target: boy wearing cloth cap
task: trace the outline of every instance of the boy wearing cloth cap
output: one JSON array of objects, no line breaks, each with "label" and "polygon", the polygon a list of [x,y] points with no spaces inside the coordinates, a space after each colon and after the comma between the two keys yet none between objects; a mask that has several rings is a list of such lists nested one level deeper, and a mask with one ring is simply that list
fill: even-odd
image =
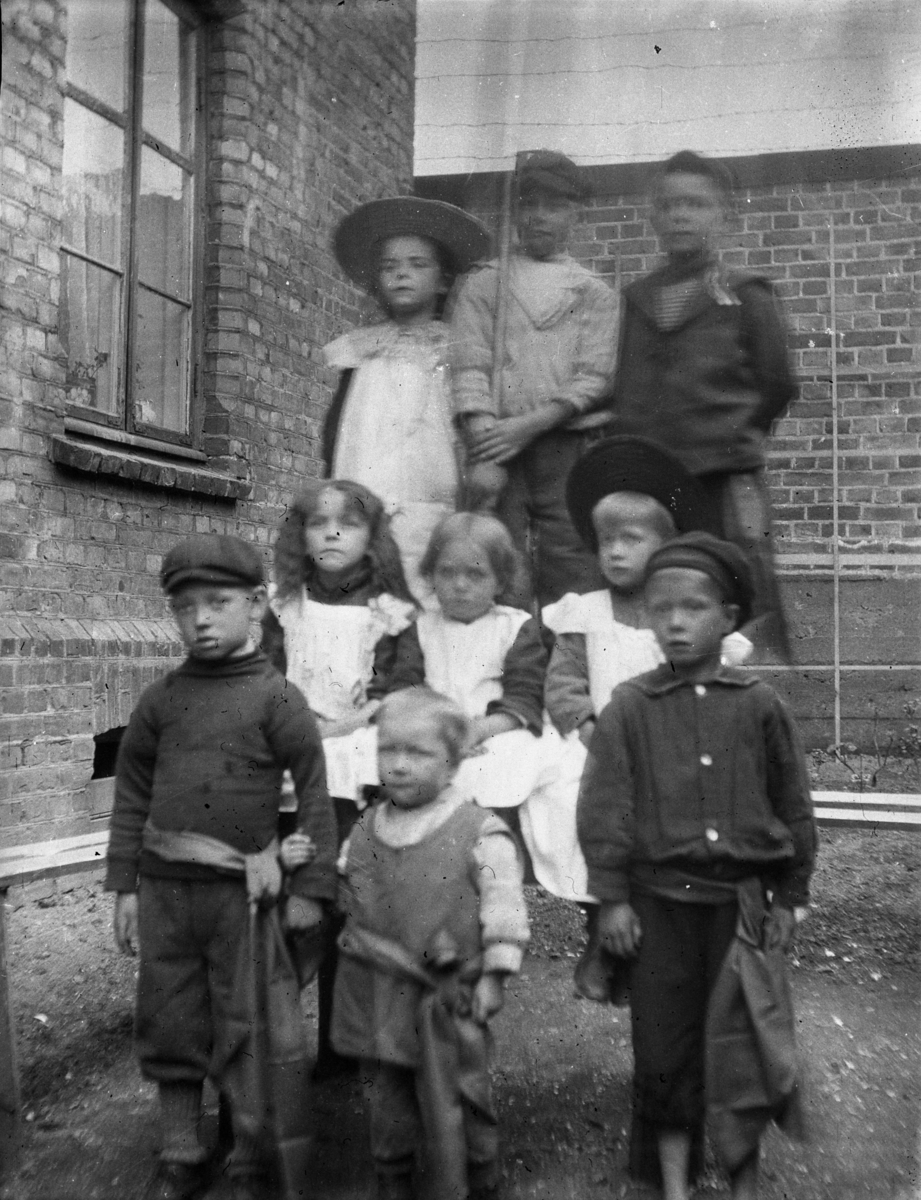
[{"label": "boy wearing cloth cap", "polygon": [[[522,552],[533,546],[535,565],[534,591],[541,606],[558,599],[567,591],[584,592],[600,585],[597,567],[570,524],[564,497],[565,479],[592,435],[611,415],[597,410],[613,371],[618,302],[612,289],[568,256],[566,247],[586,191],[578,168],[566,155],[541,149],[521,156],[517,177],[517,245],[509,259],[507,279],[501,281],[498,261],[490,263],[464,281],[452,314],[454,408],[467,448],[468,499],[472,507],[495,508]],[[497,318],[502,288],[507,289],[505,336],[499,363],[495,361]],[[493,375],[501,370],[501,394],[493,399]]]},{"label": "boy wearing cloth cap", "polygon": [[419,576],[417,566],[439,521],[456,509],[459,487],[459,459],[452,419],[448,366],[448,328],[440,319],[446,296],[456,276],[489,251],[489,234],[481,223],[458,207],[442,202],[405,196],[372,201],[355,210],[341,222],[333,242],[338,263],[349,277],[372,295],[387,312],[387,322],[347,332],[324,348],[325,362],[341,371],[339,386],[324,423],[324,461],[330,478],[353,480],[369,488],[385,503],[410,589],[419,600],[429,600],[432,588]]},{"label": "boy wearing cloth cap", "polygon": [[[576,802],[587,750],[598,715],[609,701],[615,686],[658,665],[664,659],[648,620],[643,597],[645,570],[651,554],[678,533],[705,526],[710,512],[695,480],[674,456],[646,439],[621,435],[600,441],[582,458],[567,480],[566,499],[573,525],[588,548],[596,554],[606,587],[580,595],[570,593],[543,610],[542,619],[555,638],[545,683],[545,704],[549,717],[565,740],[560,785],[551,796],[540,794],[528,800],[522,812],[522,825],[539,883],[554,894],[580,903],[586,912],[587,945],[575,969],[576,994],[602,1003],[611,1000],[615,965],[599,944],[597,929],[598,905],[587,892],[587,873],[576,835]],[[746,659],[752,644],[736,632],[722,642],[723,661],[735,665]]]},{"label": "boy wearing cloth cap", "polygon": [[[265,613],[266,601],[262,561],[256,551],[235,537],[197,536],[176,545],[164,558],[160,577],[188,655],[181,666],[143,691],[120,745],[105,887],[116,892],[114,936],[122,953],[140,953],[136,1021],[137,1050],[144,1076],[158,1083],[163,1148],[144,1200],[183,1200],[199,1191],[205,1182],[205,1152],[198,1139],[203,1083],[214,1054],[231,1039],[232,1014],[240,1008],[233,984],[239,949],[248,932],[250,901],[273,902],[282,888],[276,839],[281,772],[291,770],[298,798],[297,828],[312,840],[313,858],[290,878],[285,918],[289,930],[308,931],[320,925],[324,903],[335,897],[335,836],[320,739],[306,700],[273,669],[254,642],[251,631]],[[239,1127],[231,1103],[234,1143],[229,1169],[234,1200],[254,1200],[268,1194],[261,1153],[251,1132]]]},{"label": "boy wearing cloth cap", "polygon": [[[631,960],[630,994],[635,1073],[630,1168],[636,1176],[662,1184],[665,1200],[687,1200],[690,1177],[702,1167],[703,1117],[710,1115],[717,1151],[729,1171],[734,1200],[753,1200],[757,1193],[759,1138],[767,1120],[787,1116],[795,1098],[792,1042],[793,1022],[781,959],[797,920],[805,913],[816,839],[802,747],[788,712],[772,689],[748,673],[720,664],[722,639],[750,615],[752,587],[745,557],[738,548],[704,533],[689,533],[672,540],[649,557],[644,600],[665,664],[618,686],[598,719],[583,776],[578,805],[578,827],[592,893],[600,899],[599,934],[609,953]],[[732,1044],[724,1001],[739,973],[729,968],[742,953],[759,953],[770,968],[773,992],[738,1021],[746,1040]],[[767,1028],[762,1025],[764,1012],[780,1012],[784,1019]],[[751,1029],[759,1030],[755,1042],[766,1051],[761,1059],[751,1048]],[[715,1053],[728,1040],[733,1050]]]}]

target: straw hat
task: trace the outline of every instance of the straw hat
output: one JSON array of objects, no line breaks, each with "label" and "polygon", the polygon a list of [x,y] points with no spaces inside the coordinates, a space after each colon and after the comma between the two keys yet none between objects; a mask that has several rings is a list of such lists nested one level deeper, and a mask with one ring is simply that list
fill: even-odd
[{"label": "straw hat", "polygon": [[340,222],[334,238],[334,250],[337,261],[347,275],[365,289],[372,289],[377,284],[379,247],[386,238],[401,236],[420,236],[437,243],[447,252],[455,273],[462,273],[476,261],[487,256],[490,250],[490,234],[481,222],[458,207],[445,202],[410,196],[374,200],[359,207]]}]

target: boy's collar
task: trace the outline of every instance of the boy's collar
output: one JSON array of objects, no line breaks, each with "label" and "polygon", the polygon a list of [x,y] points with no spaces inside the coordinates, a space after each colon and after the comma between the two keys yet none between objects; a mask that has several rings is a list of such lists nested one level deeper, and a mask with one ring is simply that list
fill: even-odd
[{"label": "boy's collar", "polygon": [[662,695],[675,691],[682,687],[703,686],[717,684],[735,687],[751,687],[758,681],[757,677],[739,669],[720,664],[705,676],[694,680],[677,675],[667,662],[644,675],[634,678],[631,682],[649,695],[653,696]]}]

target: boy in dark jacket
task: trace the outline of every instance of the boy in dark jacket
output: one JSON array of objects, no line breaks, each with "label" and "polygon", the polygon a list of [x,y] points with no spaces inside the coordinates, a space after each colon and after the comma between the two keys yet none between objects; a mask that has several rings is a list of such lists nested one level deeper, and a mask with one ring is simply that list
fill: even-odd
[{"label": "boy in dark jacket", "polygon": [[[289,929],[306,932],[320,925],[324,903],[335,896],[335,834],[319,735],[305,698],[270,666],[251,635],[267,606],[262,563],[256,551],[235,537],[197,536],[176,545],[164,558],[161,577],[188,656],[181,666],[143,692],[120,746],[105,888],[116,892],[115,937],[122,952],[140,953],[136,1021],[137,1050],[144,1076],[158,1083],[163,1140],[159,1163],[144,1200],[185,1200],[203,1187],[205,1151],[198,1139],[203,1083],[215,1054],[232,1040],[236,966],[248,930],[250,901],[274,901],[282,887],[276,847],[281,772],[291,771],[298,797],[298,827],[311,841],[313,858],[290,878],[285,917]],[[238,1127],[231,1104],[234,1144],[229,1171],[234,1200],[256,1200],[268,1194],[263,1161],[251,1130]]]},{"label": "boy in dark jacket", "polygon": [[[816,839],[803,750],[788,712],[772,689],[747,672],[721,665],[721,640],[749,616],[752,591],[745,558],[737,547],[704,533],[688,533],[654,551],[646,568],[645,598],[649,620],[667,662],[617,687],[599,718],[590,745],[578,803],[578,835],[588,867],[588,890],[602,902],[597,926],[601,942],[616,957],[631,959],[630,996],[635,1072],[631,1172],[650,1181],[661,1180],[665,1200],[688,1200],[689,1176],[701,1167],[704,1115],[719,1110],[717,1150],[729,1170],[734,1200],[753,1200],[757,1193],[759,1136],[768,1119],[783,1119],[795,1098],[793,1023],[781,957],[806,906]],[[740,1022],[743,1034],[759,1029],[754,1052],[749,1036],[728,1077],[710,1050],[738,1029],[714,1028],[713,995],[727,991],[730,948],[737,957],[742,917],[764,962],[770,954],[777,993]],[[765,1013],[786,1015],[766,1030]],[[737,1066],[753,1064],[749,1078]],[[776,1071],[778,1060],[791,1069]]]},{"label": "boy in dark jacket", "polygon": [[791,657],[770,544],[770,512],[763,477],[765,441],[774,420],[786,410],[794,391],[786,350],[786,333],[767,279],[721,266],[714,249],[731,199],[732,180],[724,166],[685,150],[663,163],[652,189],[652,222],[668,258],[665,266],[626,288],[614,393],[614,432],[639,434],[660,443],[678,457],[706,490],[723,536],[745,550],[755,577],[755,614],[762,634],[756,640],[784,659]]}]

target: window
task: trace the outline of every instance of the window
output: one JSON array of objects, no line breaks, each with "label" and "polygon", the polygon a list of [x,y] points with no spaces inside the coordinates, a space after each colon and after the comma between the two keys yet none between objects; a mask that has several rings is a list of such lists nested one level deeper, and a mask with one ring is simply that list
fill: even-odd
[{"label": "window", "polygon": [[193,12],[177,0],[68,0],[64,117],[61,335],[67,358],[66,390],[69,416],[123,432],[189,446],[194,441],[195,350],[197,214],[200,187],[197,85],[201,32]]}]

